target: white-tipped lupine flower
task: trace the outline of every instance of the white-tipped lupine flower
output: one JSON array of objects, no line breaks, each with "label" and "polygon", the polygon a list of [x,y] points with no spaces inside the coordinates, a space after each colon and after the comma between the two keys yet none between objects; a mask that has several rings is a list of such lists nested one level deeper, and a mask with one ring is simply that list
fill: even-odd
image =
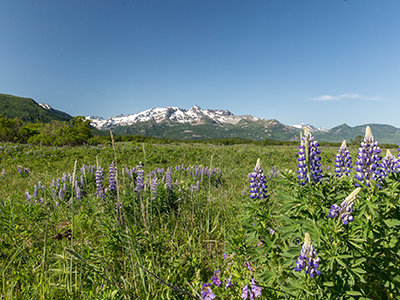
[{"label": "white-tipped lupine flower", "polygon": [[371,180],[379,179],[380,175],[379,162],[382,159],[379,155],[381,152],[377,142],[375,141],[369,126],[367,126],[364,141],[360,145],[356,165],[357,165],[356,169],[357,173],[354,177],[362,183],[370,187]]},{"label": "white-tipped lupine flower", "polygon": [[304,135],[301,140],[299,147],[298,158],[298,163],[297,165],[299,169],[297,170],[299,182],[300,185],[305,185],[310,178],[311,182],[318,183],[322,177],[322,173],[320,159],[321,161],[320,155],[321,151],[318,149],[319,143],[316,141],[314,141],[314,136],[310,133],[306,127],[304,129]]},{"label": "white-tipped lupine flower", "polygon": [[352,158],[350,154],[350,152],[346,144],[346,140],[343,140],[341,147],[338,150],[335,159],[335,172],[337,177],[348,176],[350,176],[350,174],[352,166]]},{"label": "white-tipped lupine flower", "polygon": [[345,199],[341,204],[340,206],[336,204],[332,204],[328,217],[333,218],[339,215],[342,220],[343,224],[347,225],[349,223],[347,222],[352,222],[354,218],[351,214],[353,210],[353,208],[354,202],[357,196],[361,189],[362,188],[358,187],[347,197]]},{"label": "white-tipped lupine flower", "polygon": [[391,173],[397,172],[399,169],[399,164],[398,160],[394,157],[389,149],[388,148],[386,155],[382,160],[382,162],[380,166],[381,168],[381,176],[384,178],[388,176]]},{"label": "white-tipped lupine flower", "polygon": [[320,275],[321,273],[318,269],[320,261],[320,258],[317,258],[317,253],[314,246],[312,245],[311,238],[309,234],[310,233],[305,233],[305,237],[303,247],[302,245],[301,253],[296,262],[295,271],[301,272],[304,269],[305,274],[310,274],[308,275],[312,278],[316,275]]}]

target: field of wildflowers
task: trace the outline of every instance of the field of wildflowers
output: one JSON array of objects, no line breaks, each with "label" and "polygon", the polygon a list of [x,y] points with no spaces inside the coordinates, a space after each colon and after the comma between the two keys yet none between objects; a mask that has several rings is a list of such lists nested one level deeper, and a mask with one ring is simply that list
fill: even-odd
[{"label": "field of wildflowers", "polygon": [[345,141],[340,148],[321,147],[311,134],[305,130],[299,146],[266,147],[250,145],[229,146],[173,144],[166,145],[129,143],[115,145],[68,147],[52,147],[0,143],[0,291],[1,299],[271,299],[400,299],[400,243],[398,236],[400,225],[400,170],[398,149],[387,149],[385,158],[368,127],[365,137],[359,148],[348,148]]}]

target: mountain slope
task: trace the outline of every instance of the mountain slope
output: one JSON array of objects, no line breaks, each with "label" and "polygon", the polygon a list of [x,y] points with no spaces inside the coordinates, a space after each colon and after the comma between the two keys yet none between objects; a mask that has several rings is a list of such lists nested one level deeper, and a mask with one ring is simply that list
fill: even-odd
[{"label": "mountain slope", "polygon": [[53,108],[46,109],[41,106],[31,98],[26,98],[3,94],[0,94],[0,114],[8,118],[18,118],[24,121],[29,122],[33,122],[40,121],[45,123],[49,122],[53,120],[64,121],[69,121],[72,117],[65,113],[52,109]]},{"label": "mountain slope", "polygon": [[318,141],[333,142],[342,142],[344,139],[348,141],[358,136],[365,137],[365,130],[367,126],[370,126],[373,135],[375,139],[380,143],[385,143],[398,144],[400,137],[400,129],[390,125],[378,124],[368,124],[352,127],[351,127],[346,124],[342,124],[333,128],[326,132],[319,132],[313,133]]}]

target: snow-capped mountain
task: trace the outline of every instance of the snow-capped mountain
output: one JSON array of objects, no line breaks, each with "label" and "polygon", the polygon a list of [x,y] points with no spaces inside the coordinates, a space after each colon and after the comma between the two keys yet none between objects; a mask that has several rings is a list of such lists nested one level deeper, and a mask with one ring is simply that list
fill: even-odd
[{"label": "snow-capped mountain", "polygon": [[328,130],[323,127],[317,128],[315,126],[308,124],[300,123],[302,124],[293,125],[289,125],[291,126],[298,129],[304,129],[305,126],[309,131],[309,132],[313,133],[318,132],[327,132]]},{"label": "snow-capped mountain", "polygon": [[208,118],[219,124],[237,124],[240,120],[245,119],[255,121],[262,120],[259,118],[246,115],[244,116],[236,116],[227,110],[216,110],[208,109],[204,110],[196,105],[187,110],[176,107],[158,108],[158,107],[146,110],[135,114],[126,115],[121,115],[105,119],[101,117],[91,116],[85,118],[91,120],[93,126],[98,129],[102,130],[118,126],[128,126],[137,123],[153,120],[157,123],[161,123],[167,120],[180,123],[188,123],[192,125],[200,124],[204,124],[205,120]]}]

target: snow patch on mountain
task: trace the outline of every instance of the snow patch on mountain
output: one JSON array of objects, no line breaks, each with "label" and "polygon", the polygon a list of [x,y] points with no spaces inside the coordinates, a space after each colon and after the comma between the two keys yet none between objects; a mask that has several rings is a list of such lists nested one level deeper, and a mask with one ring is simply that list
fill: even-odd
[{"label": "snow patch on mountain", "polygon": [[313,133],[318,132],[327,132],[328,130],[323,127],[317,128],[315,126],[308,124],[300,123],[302,124],[290,125],[291,126],[298,129],[304,129],[305,126],[309,131],[309,132]]},{"label": "snow patch on mountain", "polygon": [[45,109],[50,110],[52,109],[50,105],[43,103],[38,103],[38,105]]},{"label": "snow patch on mountain", "polygon": [[99,129],[105,129],[117,126],[125,126],[134,124],[140,122],[145,122],[153,120],[157,123],[160,123],[168,120],[181,123],[199,124],[204,123],[205,119],[208,118],[219,124],[229,123],[230,124],[237,124],[240,120],[245,119],[256,121],[261,119],[250,116],[236,116],[227,110],[216,110],[208,109],[204,110],[196,105],[187,110],[176,107],[158,108],[158,107],[150,109],[134,114],[117,116],[106,119],[95,116],[89,116],[85,118],[91,120],[93,126]]}]

